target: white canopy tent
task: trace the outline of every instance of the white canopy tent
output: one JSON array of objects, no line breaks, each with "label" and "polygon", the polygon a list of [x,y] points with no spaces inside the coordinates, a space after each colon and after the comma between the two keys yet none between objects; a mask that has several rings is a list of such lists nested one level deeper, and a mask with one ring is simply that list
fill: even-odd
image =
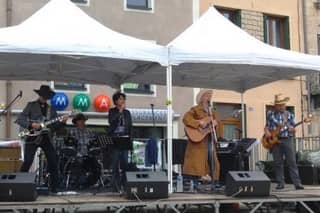
[{"label": "white canopy tent", "polygon": [[[172,84],[176,86],[185,86],[231,90],[241,92],[242,111],[244,107],[243,94],[246,90],[274,81],[293,77],[306,74],[313,72],[320,71],[320,56],[314,56],[282,49],[268,45],[258,40],[230,22],[215,9],[212,6],[202,17],[167,45],[169,53],[169,65],[167,68],[167,92],[169,103],[172,99]],[[168,104],[168,147],[172,148],[172,105]],[[171,188],[172,186],[172,181],[171,162],[172,150],[168,150],[168,171]],[[154,70],[145,74],[151,76],[158,72]],[[244,121],[244,113],[241,113],[243,123]],[[152,79],[161,80],[160,76]]]},{"label": "white canopy tent", "polygon": [[123,81],[130,82],[131,77],[158,63],[166,65],[167,61],[166,58],[167,52],[165,48],[147,41],[138,39],[118,33],[104,26],[90,17],[73,3],[68,0],[51,0],[45,6],[19,25],[0,29],[0,79],[7,80],[48,80],[81,82],[106,84],[117,88]]},{"label": "white canopy tent", "polygon": [[[90,17],[69,0],[52,0],[30,17],[19,25],[0,29],[0,80],[45,80],[54,81],[104,84],[113,87],[119,88],[123,82],[145,83],[149,80],[143,77],[143,73],[154,66],[160,65],[167,66],[167,48],[150,42],[138,39],[118,33],[104,26]],[[163,67],[163,76],[165,79],[165,71]],[[139,78],[132,79],[130,78],[140,76]]]}]

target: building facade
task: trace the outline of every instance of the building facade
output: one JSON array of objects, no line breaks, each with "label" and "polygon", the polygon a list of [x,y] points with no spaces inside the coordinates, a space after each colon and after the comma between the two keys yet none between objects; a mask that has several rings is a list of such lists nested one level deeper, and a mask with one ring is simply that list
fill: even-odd
[{"label": "building facade", "polygon": [[[303,7],[300,0],[284,0],[280,1],[270,0],[148,0],[141,1],[133,0],[72,0],[84,11],[93,18],[115,31],[160,44],[165,45],[186,29],[194,21],[211,6],[215,6],[223,15],[239,26],[257,39],[275,46],[296,51],[303,52],[304,48],[303,21]],[[215,90],[213,100],[218,111],[220,120],[219,136],[228,139],[240,138],[243,131],[247,137],[260,138],[263,133],[266,111],[272,104],[275,95],[280,93],[290,97],[289,109],[293,111],[298,122],[307,113],[306,100],[307,95],[304,76],[291,79],[278,81],[246,91],[243,95],[243,101],[245,105],[245,112],[241,111],[241,94],[229,91]],[[64,92],[69,99],[68,111],[72,108],[72,100],[79,92],[90,96],[91,103],[97,95],[102,93],[111,96],[118,88],[112,88],[107,85],[96,85],[76,84],[69,82],[5,81],[0,81],[0,104],[4,105],[12,100],[19,91],[23,91],[23,98],[14,105],[7,115],[2,117],[0,137],[5,138],[17,138],[18,128],[14,121],[27,102],[38,98],[32,89],[38,89],[41,84],[48,84],[57,92]],[[127,94],[127,105],[134,113],[135,119],[134,123],[135,129],[134,137],[143,138],[151,136],[154,132],[150,107],[152,103],[158,117],[155,123],[157,136],[165,139],[166,131],[166,116],[161,110],[166,109],[166,86],[143,84],[132,84],[128,82],[120,88]],[[32,0],[28,1],[14,0],[1,0],[0,5],[0,26],[4,27],[19,24],[47,3],[49,0]],[[181,138],[185,135],[183,129],[182,116],[194,103],[194,98],[198,89],[182,87],[174,87],[173,92],[174,128],[173,133],[175,138]],[[107,113],[98,113],[92,104],[85,113],[89,116],[88,124],[98,131],[104,131],[107,127]],[[305,136],[309,133],[302,128],[297,128],[297,136]],[[259,151],[261,160],[265,158],[266,151],[260,146]],[[245,113],[245,121],[241,120],[241,113]]]},{"label": "building facade", "polygon": [[[127,107],[132,110],[134,121],[134,137],[139,138],[147,138],[154,134],[161,138],[165,138],[166,132],[166,86],[143,84],[134,84],[127,82],[119,88],[112,88],[107,85],[94,85],[80,84],[69,82],[48,82],[26,81],[1,81],[0,86],[3,92],[0,95],[0,102],[4,105],[12,100],[19,91],[23,91],[23,98],[13,105],[10,113],[2,117],[0,137],[5,138],[17,138],[18,127],[14,122],[18,113],[20,113],[27,102],[38,98],[32,89],[38,89],[41,84],[45,84],[49,85],[57,92],[62,92],[66,94],[69,101],[69,105],[64,111],[71,111],[73,98],[80,93],[86,94],[92,102],[89,108],[85,113],[89,116],[88,124],[93,128],[101,132],[105,131],[108,125],[107,118],[107,112],[103,113],[97,112],[93,105],[93,101],[96,96],[102,93],[111,97],[114,92],[120,89],[127,94]],[[173,1],[167,0],[158,1],[154,0],[144,1],[120,0],[110,0],[106,1],[96,0],[71,0],[90,16],[114,31],[159,44],[165,45],[174,38],[193,22],[193,4],[192,0],[177,0]],[[19,24],[38,10],[48,2],[47,0],[34,0],[30,1],[12,0],[0,1],[0,15],[3,22],[0,23],[2,27]],[[188,88],[174,87],[173,91],[174,103],[173,107],[174,113],[174,136],[177,137],[183,135],[183,127],[181,130],[181,116],[193,103],[193,88]],[[156,128],[153,127],[151,104],[154,106],[155,124]],[[71,118],[68,122],[71,126]]]},{"label": "building facade", "polygon": [[[307,1],[305,0],[303,6],[304,15],[303,18],[305,37],[305,52],[309,54],[320,55],[320,1],[315,0],[313,1]],[[320,119],[320,81],[319,74],[313,74],[309,76],[308,75],[310,96],[309,111],[315,116],[314,120],[316,121]],[[320,136],[320,126],[318,122],[314,122],[314,123],[308,131],[310,132],[311,136]]]},{"label": "building facade", "polygon": [[[295,51],[302,52],[304,48],[303,37],[302,4],[300,0],[285,0],[281,1],[267,0],[200,0],[200,13],[204,12],[211,6],[215,6],[226,17],[251,35],[260,40],[271,45]],[[266,112],[271,106],[274,99],[274,95],[280,93],[291,98],[287,107],[294,112],[297,121],[300,121],[306,114],[306,94],[307,96],[305,77],[298,77],[296,78],[278,81],[245,91],[243,98],[245,106],[245,128],[240,127],[240,129],[246,129],[246,137],[261,138],[265,123]],[[230,107],[238,110],[241,102],[241,95],[233,92],[218,90],[214,90],[214,100],[218,106],[233,106],[238,103],[238,108]],[[229,112],[223,114],[221,119],[226,121],[221,127],[223,134],[230,132],[223,129],[233,129],[237,131],[240,122],[233,112],[229,110]],[[259,148],[259,159],[266,159],[266,151],[261,145]],[[306,127],[302,128],[297,128],[297,137],[306,136],[307,132],[305,131]]]}]

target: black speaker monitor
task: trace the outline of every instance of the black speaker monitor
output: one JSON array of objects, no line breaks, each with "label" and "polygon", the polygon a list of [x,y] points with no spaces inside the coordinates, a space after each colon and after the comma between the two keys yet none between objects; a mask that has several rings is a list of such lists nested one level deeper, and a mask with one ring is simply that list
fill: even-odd
[{"label": "black speaker monitor", "polygon": [[127,183],[126,188],[126,194],[128,199],[142,199],[147,198],[145,199],[160,198],[167,198],[168,196],[168,180],[167,176],[165,172],[153,172],[149,171],[143,172],[144,171],[140,171],[138,172],[126,172]]},{"label": "black speaker monitor", "polygon": [[184,157],[186,148],[188,141],[185,139],[172,139],[172,150],[173,154],[172,156],[173,164],[179,164],[183,165],[184,163]]},{"label": "black speaker monitor", "polygon": [[36,200],[37,196],[36,186],[35,182],[35,178],[36,174],[34,173],[0,173],[0,201],[32,201]]},{"label": "black speaker monitor", "polygon": [[270,187],[271,183],[269,178],[261,171],[231,171],[227,173],[226,182],[226,187],[225,191],[227,196],[269,196],[270,194]]}]

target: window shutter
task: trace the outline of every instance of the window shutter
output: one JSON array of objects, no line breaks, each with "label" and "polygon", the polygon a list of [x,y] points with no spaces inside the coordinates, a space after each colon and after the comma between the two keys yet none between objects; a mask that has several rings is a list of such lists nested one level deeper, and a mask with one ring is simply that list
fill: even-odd
[{"label": "window shutter", "polygon": [[284,19],[284,33],[285,33],[284,37],[285,41],[284,40],[285,44],[285,49],[290,49],[290,36],[289,21],[289,17],[288,17]]},{"label": "window shutter", "polygon": [[236,25],[240,27],[241,28],[242,28],[241,23],[241,10],[237,10],[239,11],[236,11]]},{"label": "window shutter", "polygon": [[268,33],[267,30],[268,25],[267,27],[267,21],[268,17],[265,15],[263,15],[263,25],[264,33],[263,31],[264,35],[264,41],[265,43],[269,43],[270,42],[266,39],[268,38],[267,33]]}]

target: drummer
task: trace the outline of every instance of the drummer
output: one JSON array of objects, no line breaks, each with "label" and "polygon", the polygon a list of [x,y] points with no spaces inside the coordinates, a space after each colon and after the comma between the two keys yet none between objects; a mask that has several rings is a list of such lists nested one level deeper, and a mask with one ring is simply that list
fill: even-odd
[{"label": "drummer", "polygon": [[88,146],[90,142],[91,141],[95,138],[95,134],[90,130],[86,127],[86,122],[88,119],[84,114],[80,113],[79,113],[72,119],[73,125],[74,123],[76,127],[72,128],[70,131],[70,136],[74,138],[77,142],[77,149],[78,155],[84,156],[88,155]]}]

